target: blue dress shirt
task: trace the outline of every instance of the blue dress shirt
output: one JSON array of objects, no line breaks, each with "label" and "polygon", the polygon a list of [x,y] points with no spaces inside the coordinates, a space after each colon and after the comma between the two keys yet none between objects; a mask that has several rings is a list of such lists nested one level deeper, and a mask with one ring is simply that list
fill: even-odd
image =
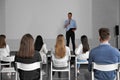
[{"label": "blue dress shirt", "polygon": [[[71,18],[70,23],[66,28],[66,31],[68,31],[72,28],[76,28],[76,21],[72,19]],[[66,20],[65,23],[65,25],[69,23],[69,20]]]},{"label": "blue dress shirt", "polygon": [[[120,62],[120,52],[116,49],[111,46],[109,46],[111,45],[107,43],[103,43],[101,44],[97,47],[91,50],[89,56],[89,61],[88,68],[90,72],[92,67],[92,62],[94,62],[100,64],[112,64]],[[103,71],[95,70],[95,78],[98,80],[114,80],[116,73],[115,71]]]}]

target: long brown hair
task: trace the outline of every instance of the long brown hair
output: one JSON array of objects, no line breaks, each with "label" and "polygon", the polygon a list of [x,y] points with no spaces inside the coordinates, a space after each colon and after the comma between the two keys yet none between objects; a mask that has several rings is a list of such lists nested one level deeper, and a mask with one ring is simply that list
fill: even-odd
[{"label": "long brown hair", "polygon": [[24,58],[32,58],[34,55],[34,40],[31,34],[25,34],[22,38],[20,44],[20,46],[17,56]]},{"label": "long brown hair", "polygon": [[65,56],[66,50],[64,38],[65,37],[61,34],[60,33],[57,37],[56,41],[55,50],[55,56],[59,58],[63,58]]},{"label": "long brown hair", "polygon": [[90,47],[89,49],[88,39],[86,35],[82,35],[81,38],[81,42],[83,46],[83,53],[87,53],[85,52],[89,51]]},{"label": "long brown hair", "polygon": [[5,48],[6,47],[6,43],[5,38],[4,36],[0,35],[0,48]]}]

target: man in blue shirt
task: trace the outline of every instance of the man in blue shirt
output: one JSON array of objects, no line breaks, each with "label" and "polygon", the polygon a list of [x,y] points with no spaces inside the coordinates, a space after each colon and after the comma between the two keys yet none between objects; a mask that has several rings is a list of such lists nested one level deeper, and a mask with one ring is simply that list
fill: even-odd
[{"label": "man in blue shirt", "polygon": [[65,21],[65,23],[64,27],[66,28],[66,43],[68,44],[65,44],[69,47],[70,38],[71,38],[73,49],[73,54],[75,51],[75,33],[74,33],[76,29],[76,21],[72,19],[72,13],[70,11],[68,14],[68,20]]},{"label": "man in blue shirt", "polygon": [[[98,64],[112,64],[120,62],[120,52],[116,49],[112,47],[109,43],[110,37],[110,33],[108,28],[101,28],[100,30],[99,28],[99,32],[100,40],[99,38],[100,43],[101,44],[97,47],[91,50],[89,56],[89,63],[88,68],[90,72],[92,67],[92,62],[94,62]],[[114,80],[116,76],[115,77],[116,73],[115,71],[103,71],[95,70],[95,76],[93,76],[97,79],[95,80]]]}]

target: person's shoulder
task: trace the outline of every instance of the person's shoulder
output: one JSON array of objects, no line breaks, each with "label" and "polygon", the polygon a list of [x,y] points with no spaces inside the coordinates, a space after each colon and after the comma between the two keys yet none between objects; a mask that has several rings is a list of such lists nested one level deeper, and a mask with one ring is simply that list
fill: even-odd
[{"label": "person's shoulder", "polygon": [[35,58],[41,61],[41,56],[39,52],[37,51],[35,51],[34,56]]},{"label": "person's shoulder", "polygon": [[84,46],[80,43],[78,47],[82,47]]},{"label": "person's shoulder", "polygon": [[111,50],[115,51],[116,52],[120,53],[120,51],[116,48],[111,46]]},{"label": "person's shoulder", "polygon": [[99,49],[100,46],[98,46],[93,48],[92,47],[91,51]]},{"label": "person's shoulder", "polygon": [[69,54],[71,53],[70,49],[67,45],[66,47],[66,53]]},{"label": "person's shoulder", "polygon": [[9,45],[7,43],[5,48],[8,50],[10,49]]},{"label": "person's shoulder", "polygon": [[71,49],[67,46],[65,46],[66,48],[66,50],[70,50]]},{"label": "person's shoulder", "polygon": [[46,44],[44,42],[42,46],[46,46]]},{"label": "person's shoulder", "polygon": [[46,45],[46,43],[43,43],[43,45]]},{"label": "person's shoulder", "polygon": [[37,54],[37,56],[40,55],[39,51],[36,51],[35,49],[34,55],[36,56]]},{"label": "person's shoulder", "polygon": [[6,43],[6,47],[9,47],[8,43],[7,45]]},{"label": "person's shoulder", "polygon": [[99,46],[92,48],[90,51],[90,53],[97,51],[99,51],[100,46]]},{"label": "person's shoulder", "polygon": [[90,50],[85,53],[87,54],[91,53],[90,52]]}]

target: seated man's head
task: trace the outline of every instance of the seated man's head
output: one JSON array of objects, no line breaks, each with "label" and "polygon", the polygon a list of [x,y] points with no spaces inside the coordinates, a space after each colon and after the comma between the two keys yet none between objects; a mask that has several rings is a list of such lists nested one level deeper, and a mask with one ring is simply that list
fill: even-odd
[{"label": "seated man's head", "polygon": [[100,42],[104,42],[109,41],[110,37],[110,32],[108,28],[100,28],[99,30],[99,34],[100,40],[99,38]]}]

